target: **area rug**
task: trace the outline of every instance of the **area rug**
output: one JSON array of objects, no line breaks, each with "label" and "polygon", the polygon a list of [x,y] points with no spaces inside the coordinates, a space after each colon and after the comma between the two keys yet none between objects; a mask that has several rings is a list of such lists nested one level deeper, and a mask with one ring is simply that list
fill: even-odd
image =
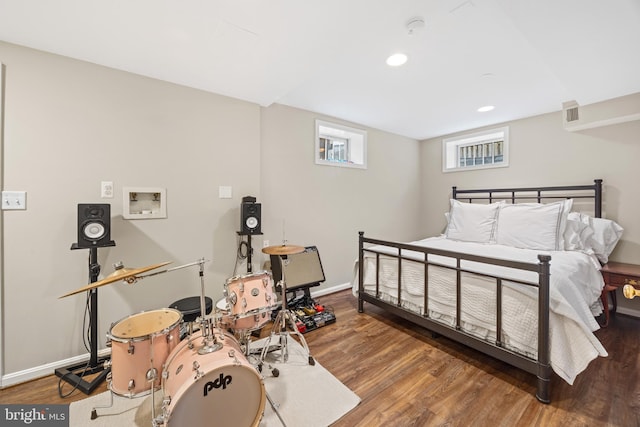
[{"label": "area rug", "polygon": [[[309,365],[307,355],[301,345],[289,336],[287,343],[289,355],[286,362],[281,361],[280,350],[272,345],[263,365],[262,374],[266,392],[265,408],[259,426],[264,427],[288,426],[325,427],[332,424],[359,404],[360,398],[343,384],[315,360],[315,365]],[[151,405],[152,399],[150,395],[131,399],[113,395],[109,391],[72,403],[69,410],[70,427],[130,427],[151,427]],[[155,393],[156,417],[161,414],[162,390]],[[264,339],[251,344],[251,348],[254,352],[264,345]],[[215,426],[219,424],[215,419],[202,420],[202,425]],[[94,407],[98,416],[92,420],[91,414]],[[255,363],[258,356],[249,356],[249,360]],[[111,396],[114,404],[109,407],[102,407],[110,405]]]}]

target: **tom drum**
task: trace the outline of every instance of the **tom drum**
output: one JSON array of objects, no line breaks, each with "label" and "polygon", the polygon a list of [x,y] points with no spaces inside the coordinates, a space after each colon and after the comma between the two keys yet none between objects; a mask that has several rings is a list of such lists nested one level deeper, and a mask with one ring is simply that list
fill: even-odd
[{"label": "tom drum", "polygon": [[265,271],[241,276],[236,276],[228,279],[224,286],[224,290],[231,315],[242,317],[260,313],[271,309],[276,303],[277,298],[274,292],[274,286],[271,274]]},{"label": "tom drum", "polygon": [[223,298],[216,303],[216,308],[219,314],[219,325],[224,329],[230,329],[234,331],[253,331],[262,328],[267,322],[271,320],[271,310],[264,310],[259,313],[251,315],[247,315],[243,317],[239,317],[231,314],[228,305],[226,298]]}]

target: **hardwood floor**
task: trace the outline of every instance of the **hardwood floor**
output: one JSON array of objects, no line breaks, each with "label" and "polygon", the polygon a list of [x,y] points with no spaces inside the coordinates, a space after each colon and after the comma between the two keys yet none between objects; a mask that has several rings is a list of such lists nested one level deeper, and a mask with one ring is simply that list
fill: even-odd
[{"label": "hardwood floor", "polygon": [[[594,360],[571,387],[554,374],[551,385],[551,404],[545,405],[535,399],[535,378],[531,375],[444,338],[433,338],[429,332],[366,303],[364,314],[357,313],[357,301],[348,290],[337,293],[317,298],[319,302],[334,310],[338,322],[305,334],[314,358],[363,399],[360,404],[336,423],[334,427],[369,426],[614,426],[640,426],[640,320],[620,315],[612,316],[610,326],[596,333],[609,353],[609,357]],[[58,377],[52,376],[0,390],[0,403],[69,403],[87,397],[77,390],[68,398],[58,396]],[[308,386],[309,403],[313,405],[313,386]],[[62,393],[70,392],[72,386],[63,382]],[[106,390],[104,383],[93,394]]]}]

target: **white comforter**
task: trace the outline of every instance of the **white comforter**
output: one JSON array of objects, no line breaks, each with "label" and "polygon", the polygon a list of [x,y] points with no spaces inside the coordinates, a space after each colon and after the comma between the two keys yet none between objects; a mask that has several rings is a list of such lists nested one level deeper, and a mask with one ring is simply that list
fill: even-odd
[{"label": "white comforter", "polygon": [[[596,356],[607,356],[607,352],[592,332],[600,328],[594,316],[601,313],[599,298],[604,285],[597,260],[587,254],[576,251],[557,251],[545,252],[513,248],[508,246],[479,244],[449,240],[442,237],[434,237],[410,243],[419,246],[531,263],[538,263],[537,255],[544,253],[551,256],[550,294],[550,357],[552,369],[570,385]],[[537,353],[537,289],[526,286],[506,283],[503,290],[503,340],[507,348],[535,358]],[[465,331],[490,341],[495,341],[495,280],[472,274],[463,274],[461,323]],[[432,319],[451,325],[455,325],[455,271],[441,267],[429,266],[429,293],[428,312]],[[424,268],[422,264],[402,261],[402,307],[424,314]],[[397,304],[397,260],[381,256],[380,289],[383,299]],[[537,273],[464,261],[461,267],[474,271],[496,275],[512,279],[537,283]],[[375,294],[375,254],[365,252],[364,271],[365,292]],[[429,255],[429,261],[455,267],[455,259]],[[376,246],[375,250],[391,254],[398,253],[396,248]],[[422,253],[403,251],[403,256],[423,259]],[[358,291],[357,268],[353,284],[354,296]]]}]

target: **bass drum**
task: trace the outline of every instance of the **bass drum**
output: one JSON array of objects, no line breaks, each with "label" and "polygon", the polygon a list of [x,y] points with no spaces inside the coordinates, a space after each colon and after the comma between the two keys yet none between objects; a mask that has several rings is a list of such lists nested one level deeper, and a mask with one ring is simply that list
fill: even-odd
[{"label": "bass drum", "polygon": [[240,349],[240,345],[232,335],[216,331],[216,339],[223,346],[215,351],[200,355],[197,350],[202,346],[202,331],[197,331],[190,338],[180,342],[167,359],[162,375],[162,390],[163,394],[162,417],[165,425],[175,427],[215,426],[254,427],[258,426],[264,413],[266,394],[262,378],[254,367],[247,360]]}]

